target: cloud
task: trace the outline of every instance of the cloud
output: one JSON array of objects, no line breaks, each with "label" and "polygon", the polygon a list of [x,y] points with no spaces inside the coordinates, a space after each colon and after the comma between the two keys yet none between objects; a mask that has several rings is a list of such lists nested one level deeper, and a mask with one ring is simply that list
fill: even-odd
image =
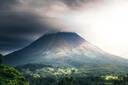
[{"label": "cloud", "polygon": [[26,46],[32,42],[36,39],[43,35],[44,33],[48,32],[63,31],[65,28],[67,32],[69,29],[65,27],[65,25],[61,19],[62,17],[67,16],[67,14],[79,8],[84,4],[91,3],[93,3],[98,0],[0,0],[0,52],[4,53],[2,54],[7,54],[8,52],[12,52],[18,49],[20,49]]},{"label": "cloud", "polygon": [[[42,20],[46,18],[41,17],[41,22],[40,20],[40,16],[36,15],[35,14],[28,11],[28,12],[22,10],[21,12],[19,9],[19,11],[12,9],[14,7],[10,5],[19,4],[19,2],[15,3],[17,2],[14,0],[12,2],[9,0],[2,0],[4,1],[0,1],[0,8],[1,6],[0,15],[0,52],[4,53],[5,54],[9,52],[11,52],[24,47],[25,46],[26,46],[33,41],[45,33],[51,31],[55,31],[54,29],[49,26],[44,23],[46,22],[42,22],[44,21]],[[8,7],[9,5],[9,9]]]},{"label": "cloud", "polygon": [[39,17],[38,17],[34,15],[32,15],[28,13],[15,13],[9,12],[7,13],[1,13],[0,16],[0,49],[3,50],[9,50],[11,51],[13,49],[17,49],[21,47],[25,46],[29,43],[36,39],[44,33],[48,31],[49,31],[53,30],[48,26],[47,26],[41,22],[39,21]]}]

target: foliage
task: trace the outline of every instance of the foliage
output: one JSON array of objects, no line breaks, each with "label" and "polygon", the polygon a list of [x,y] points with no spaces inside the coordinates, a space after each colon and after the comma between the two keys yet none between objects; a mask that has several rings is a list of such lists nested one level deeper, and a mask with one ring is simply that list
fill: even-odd
[{"label": "foliage", "polygon": [[63,78],[59,80],[58,85],[76,85],[75,79],[72,77],[65,77],[67,76],[63,77]]},{"label": "foliage", "polygon": [[29,85],[29,84],[25,79],[20,72],[18,72],[15,68],[8,66],[4,65],[0,65],[0,85]]},{"label": "foliage", "polygon": [[[90,72],[90,73],[85,69],[81,69],[70,67],[53,67],[49,66],[51,67],[44,67],[37,69],[30,69],[26,67],[21,69],[20,70],[29,81],[30,85],[128,85],[128,76],[127,74],[112,72],[106,72],[108,71],[101,73],[100,71],[99,73],[95,71],[96,72]],[[29,67],[33,67],[31,66],[29,65]]]}]

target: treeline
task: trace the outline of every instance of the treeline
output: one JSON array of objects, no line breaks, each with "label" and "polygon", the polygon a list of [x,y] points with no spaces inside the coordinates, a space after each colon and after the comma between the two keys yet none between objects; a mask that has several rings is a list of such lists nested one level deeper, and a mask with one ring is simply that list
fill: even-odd
[{"label": "treeline", "polygon": [[[0,55],[0,85],[128,85],[128,74],[123,74],[123,75],[119,73],[120,74],[108,73],[110,74],[95,75],[95,73],[90,75],[91,74],[85,74],[81,73],[80,75],[74,75],[74,72],[78,71],[76,70],[78,69],[68,68],[56,68],[56,69],[49,65],[31,65],[31,64],[21,67],[17,68],[19,70],[17,70],[13,67],[12,67],[2,64],[2,55]],[[42,69],[46,67],[49,67],[49,69],[45,70],[46,69]],[[55,76],[50,76],[54,74],[53,73],[57,75]],[[25,70],[26,71],[21,71],[23,70],[22,69]],[[22,75],[23,73],[24,75],[24,76]],[[21,69],[19,68],[23,68]]]},{"label": "treeline", "polygon": [[55,67],[43,65],[37,64],[39,65],[28,64],[30,65],[26,65],[22,67],[17,68],[20,69],[20,70],[28,80],[30,84],[31,85],[128,85],[128,75],[123,73],[105,72],[102,73],[98,72],[100,73],[94,72],[89,72],[91,73],[86,72],[86,69],[81,71],[81,70],[79,71],[78,69],[66,67]]},{"label": "treeline", "polygon": [[[121,75],[114,77],[116,76],[103,76],[105,77],[101,76],[94,76],[96,77],[92,76],[83,77],[81,76],[82,77],[67,76],[63,76],[59,78],[49,77],[35,77],[28,75],[26,75],[26,78],[29,80],[30,84],[31,85],[128,85],[128,75],[122,75],[121,77]],[[109,77],[111,78],[106,78]]]}]

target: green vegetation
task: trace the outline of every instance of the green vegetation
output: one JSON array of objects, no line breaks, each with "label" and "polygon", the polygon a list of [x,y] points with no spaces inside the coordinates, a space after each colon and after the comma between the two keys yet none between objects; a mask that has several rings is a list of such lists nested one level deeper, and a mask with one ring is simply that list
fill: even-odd
[{"label": "green vegetation", "polygon": [[2,64],[2,57],[4,56],[0,55],[0,85],[29,85],[28,81],[24,78],[22,74],[14,68],[9,66],[5,65]]},{"label": "green vegetation", "polygon": [[[84,69],[69,67],[56,67],[41,65],[42,66],[38,65],[29,65],[28,69],[27,66],[23,68],[16,68],[20,71],[18,71],[14,68],[9,66],[3,65],[1,63],[0,68],[0,85],[33,85],[128,85],[128,75],[126,74],[121,73],[105,72],[101,73],[100,71],[99,73],[96,71],[92,72],[88,70]],[[36,66],[37,68],[33,67]],[[22,73],[22,74],[20,73],[21,71]],[[40,67],[43,66],[42,68]],[[28,82],[29,80],[29,84]],[[95,73],[96,72],[98,73]]]},{"label": "green vegetation", "polygon": [[111,71],[103,68],[101,69],[96,67],[92,69],[85,67],[80,68],[70,67],[55,67],[48,65],[36,64],[32,64],[26,65],[22,67],[23,66],[16,67],[16,69],[12,67],[5,65],[2,64],[2,55],[0,55],[0,85],[128,85],[128,74],[126,74],[126,71],[128,70],[121,71],[117,70]]},{"label": "green vegetation", "polygon": [[33,68],[33,64],[31,67],[29,64],[29,68],[25,67],[27,68],[21,68],[20,70],[29,81],[30,83],[30,85],[128,85],[128,75],[123,73],[118,73],[114,72],[116,73],[110,72],[101,72],[103,73],[99,72],[95,73],[97,71],[91,72],[92,71],[88,71],[85,69],[81,69],[70,67],[44,67],[36,69]]},{"label": "green vegetation", "polygon": [[0,65],[0,85],[29,85],[29,84],[22,75],[22,74],[12,67],[11,67],[4,65]]},{"label": "green vegetation", "polygon": [[[128,75],[123,73],[119,73],[106,71],[106,72],[103,70],[98,72],[98,70],[93,71],[91,70],[87,70],[84,68],[65,67],[55,67],[44,65],[28,65],[24,67],[17,67],[18,71],[19,70],[18,72],[15,68],[1,64],[0,65],[0,85],[34,85],[128,85]],[[29,84],[28,82],[29,80]]]}]

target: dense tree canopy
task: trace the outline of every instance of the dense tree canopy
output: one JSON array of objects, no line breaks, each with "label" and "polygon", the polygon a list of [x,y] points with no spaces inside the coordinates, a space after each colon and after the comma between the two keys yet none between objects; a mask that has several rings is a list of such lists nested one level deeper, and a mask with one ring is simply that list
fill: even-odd
[{"label": "dense tree canopy", "polygon": [[21,73],[14,68],[12,67],[1,64],[0,65],[0,85],[29,85],[28,81],[23,77]]}]

